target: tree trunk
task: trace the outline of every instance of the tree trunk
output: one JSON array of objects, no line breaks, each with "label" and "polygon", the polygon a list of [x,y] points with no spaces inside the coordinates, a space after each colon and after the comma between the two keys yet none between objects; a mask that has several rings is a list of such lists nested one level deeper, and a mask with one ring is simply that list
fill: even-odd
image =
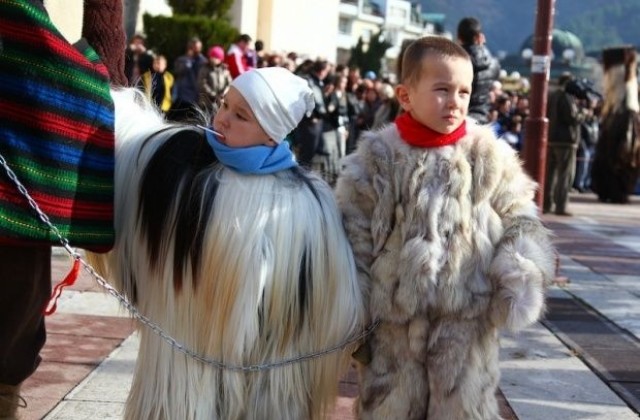
[{"label": "tree trunk", "polygon": [[140,8],[140,0],[123,0],[124,6],[124,21],[125,31],[127,39],[131,39],[131,37],[135,34],[136,30],[137,21]]}]

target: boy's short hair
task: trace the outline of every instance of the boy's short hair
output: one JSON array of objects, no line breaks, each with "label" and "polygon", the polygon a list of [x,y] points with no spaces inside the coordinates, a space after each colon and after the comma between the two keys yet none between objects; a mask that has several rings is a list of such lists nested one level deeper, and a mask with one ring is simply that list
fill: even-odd
[{"label": "boy's short hair", "polygon": [[482,33],[482,28],[480,23],[478,19],[471,17],[466,17],[461,19],[458,25],[457,30],[457,36],[460,41],[463,45],[470,45],[474,44],[474,39]]},{"label": "boy's short hair", "polygon": [[197,44],[202,42],[200,38],[196,36],[195,36],[191,38],[190,38],[187,43],[187,48],[192,48]]},{"label": "boy's short hair", "polygon": [[566,84],[570,81],[574,79],[573,74],[570,72],[569,72],[566,71],[562,73],[558,79],[558,84],[559,86],[563,86]]},{"label": "boy's short hair", "polygon": [[251,43],[252,39],[250,35],[246,34],[241,34],[236,38],[236,42],[244,42],[248,44]]},{"label": "boy's short hair", "polygon": [[409,44],[402,55],[401,60],[402,61],[400,79],[401,83],[410,85],[415,84],[419,81],[422,71],[422,63],[424,58],[431,55],[438,56],[442,58],[459,58],[470,61],[468,53],[458,44],[444,37],[438,36],[427,36],[416,40]]},{"label": "boy's short hair", "polygon": [[329,62],[326,60],[321,59],[317,59],[317,60],[313,62],[313,64],[311,68],[312,72],[317,73],[319,73],[323,71],[329,67]]},{"label": "boy's short hair", "polygon": [[130,42],[131,42],[134,40],[139,40],[143,42],[143,43],[146,42],[146,37],[143,33],[137,32],[131,37]]}]

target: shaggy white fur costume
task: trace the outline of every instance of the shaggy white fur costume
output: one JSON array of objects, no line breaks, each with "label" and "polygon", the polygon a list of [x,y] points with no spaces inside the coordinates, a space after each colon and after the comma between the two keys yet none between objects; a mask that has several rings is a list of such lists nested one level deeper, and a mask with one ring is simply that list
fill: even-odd
[{"label": "shaggy white fur costume", "polygon": [[[363,327],[363,307],[352,254],[331,189],[317,177],[296,168],[265,176],[243,176],[218,164],[200,128],[168,125],[140,94],[132,90],[113,91],[116,114],[116,246],[108,256],[93,256],[93,262],[144,314],[193,351],[231,365],[266,364],[331,348],[358,334]],[[340,377],[353,351],[352,345],[320,358],[256,372],[241,372],[217,369],[178,352],[149,328],[140,328],[141,343],[125,417],[132,420],[176,419],[319,419],[334,402]]]},{"label": "shaggy white fur costume", "polygon": [[543,310],[544,290],[554,273],[554,254],[547,231],[539,221],[533,199],[535,183],[524,174],[515,153],[506,143],[497,141],[488,128],[469,124],[467,134],[455,145],[437,148],[423,149],[411,147],[400,139],[396,127],[392,124],[378,132],[368,132],[360,141],[357,151],[346,158],[337,186],[337,196],[356,258],[361,285],[371,318],[382,320],[381,324],[357,354],[361,367],[359,414],[361,419],[435,419],[440,420],[499,419],[495,394],[499,379],[498,360],[498,329],[518,330],[536,321]]}]

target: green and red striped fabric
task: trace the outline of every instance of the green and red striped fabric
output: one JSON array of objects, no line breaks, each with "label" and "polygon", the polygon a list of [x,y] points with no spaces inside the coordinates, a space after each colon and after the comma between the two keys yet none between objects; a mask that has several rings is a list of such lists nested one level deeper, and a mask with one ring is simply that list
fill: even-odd
[{"label": "green and red striped fabric", "polygon": [[[18,0],[0,0],[0,153],[40,207],[71,245],[97,251],[107,251],[113,244],[114,110],[109,88],[109,76],[106,68],[85,41],[72,46],[53,25],[40,1]],[[45,244],[59,244],[58,239],[29,206],[27,201],[8,177],[4,169],[0,167],[0,243]]]}]

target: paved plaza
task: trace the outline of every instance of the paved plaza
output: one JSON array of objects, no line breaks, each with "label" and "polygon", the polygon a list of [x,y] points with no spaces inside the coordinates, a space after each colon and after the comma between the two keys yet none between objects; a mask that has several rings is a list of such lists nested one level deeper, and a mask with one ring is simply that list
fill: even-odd
[{"label": "paved plaza", "polygon": [[[507,419],[540,420],[594,419],[611,420],[637,419],[640,412],[640,197],[634,197],[630,205],[600,204],[592,194],[572,194],[570,207],[573,217],[543,215],[543,221],[555,233],[554,241],[560,255],[559,281],[549,289],[546,314],[538,324],[516,335],[504,334],[502,339],[500,397],[503,416]],[[138,340],[134,323],[115,298],[106,293],[89,274],[83,273],[77,283],[63,292],[56,313],[47,319],[48,341],[42,353],[43,361],[36,373],[24,383],[23,394],[28,406],[19,410],[20,419],[92,419],[121,419],[137,354]],[[340,383],[340,396],[332,419],[354,419],[353,406],[357,392],[356,374],[352,370]],[[54,283],[60,281],[72,266],[64,250],[56,249],[52,261]]]}]

